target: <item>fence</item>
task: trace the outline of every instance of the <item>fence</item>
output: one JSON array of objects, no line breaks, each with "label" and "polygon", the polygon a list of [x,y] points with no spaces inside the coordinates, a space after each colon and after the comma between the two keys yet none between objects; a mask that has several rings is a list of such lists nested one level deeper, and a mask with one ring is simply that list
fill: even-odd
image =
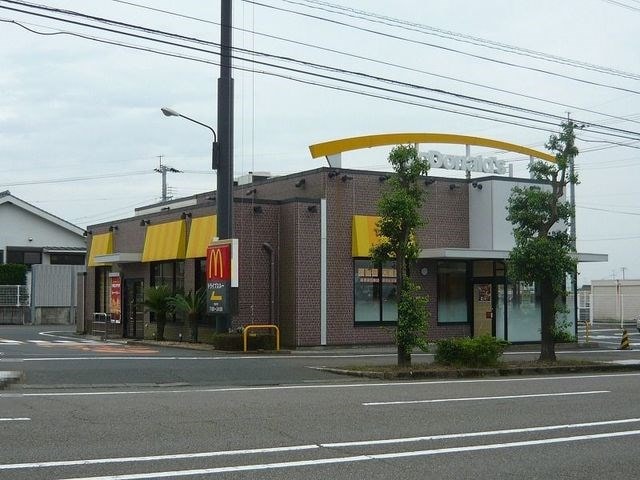
[{"label": "fence", "polygon": [[592,324],[594,321],[605,322],[619,324],[622,329],[625,323],[634,322],[640,315],[640,295],[636,294],[610,293],[606,294],[589,294],[587,298],[580,305],[581,312],[589,311],[588,319]]},{"label": "fence", "polygon": [[0,324],[9,324],[13,325],[20,324],[26,324],[31,322],[30,307],[30,291],[28,287],[24,285],[0,285]]}]

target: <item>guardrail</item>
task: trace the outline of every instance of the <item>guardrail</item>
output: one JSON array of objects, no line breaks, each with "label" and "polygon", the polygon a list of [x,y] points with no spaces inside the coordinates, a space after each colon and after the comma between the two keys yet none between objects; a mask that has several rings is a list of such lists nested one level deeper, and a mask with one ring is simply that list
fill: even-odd
[{"label": "guardrail", "polygon": [[274,329],[276,334],[276,351],[280,351],[280,339],[279,328],[275,325],[268,325],[248,325],[243,328],[243,351],[247,353],[247,339],[249,330],[254,329],[263,329],[267,328],[270,329]]}]

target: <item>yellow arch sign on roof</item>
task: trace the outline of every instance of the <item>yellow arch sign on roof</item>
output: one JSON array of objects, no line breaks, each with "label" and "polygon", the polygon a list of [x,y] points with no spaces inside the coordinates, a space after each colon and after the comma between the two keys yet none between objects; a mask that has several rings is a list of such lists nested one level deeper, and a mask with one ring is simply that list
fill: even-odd
[{"label": "yellow arch sign on roof", "polygon": [[463,135],[438,133],[391,133],[352,137],[320,143],[309,146],[312,158],[333,156],[348,151],[381,146],[405,144],[439,143],[444,144],[455,144],[481,146],[519,153],[532,157],[555,163],[557,159],[553,155],[527,147],[507,142],[480,137]]}]

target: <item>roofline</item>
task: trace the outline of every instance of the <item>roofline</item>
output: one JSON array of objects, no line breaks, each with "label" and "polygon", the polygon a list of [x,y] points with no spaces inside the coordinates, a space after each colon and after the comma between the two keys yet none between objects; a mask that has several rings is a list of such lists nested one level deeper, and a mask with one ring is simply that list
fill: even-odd
[{"label": "roofline", "polygon": [[13,204],[18,207],[46,220],[74,233],[80,236],[84,234],[84,229],[45,211],[27,202],[20,199],[9,193],[0,196],[0,205],[7,203]]}]

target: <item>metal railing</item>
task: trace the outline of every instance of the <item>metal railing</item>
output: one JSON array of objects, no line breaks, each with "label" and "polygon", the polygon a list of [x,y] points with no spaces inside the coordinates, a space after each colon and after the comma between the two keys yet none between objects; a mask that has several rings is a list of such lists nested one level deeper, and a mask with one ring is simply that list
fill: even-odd
[{"label": "metal railing", "polygon": [[30,305],[30,290],[24,285],[0,285],[0,306],[13,307],[22,307]]},{"label": "metal railing", "polygon": [[279,328],[275,325],[248,325],[243,328],[243,351],[246,352],[247,350],[248,334],[250,329],[274,329],[276,334],[276,351],[280,351],[280,337]]}]

